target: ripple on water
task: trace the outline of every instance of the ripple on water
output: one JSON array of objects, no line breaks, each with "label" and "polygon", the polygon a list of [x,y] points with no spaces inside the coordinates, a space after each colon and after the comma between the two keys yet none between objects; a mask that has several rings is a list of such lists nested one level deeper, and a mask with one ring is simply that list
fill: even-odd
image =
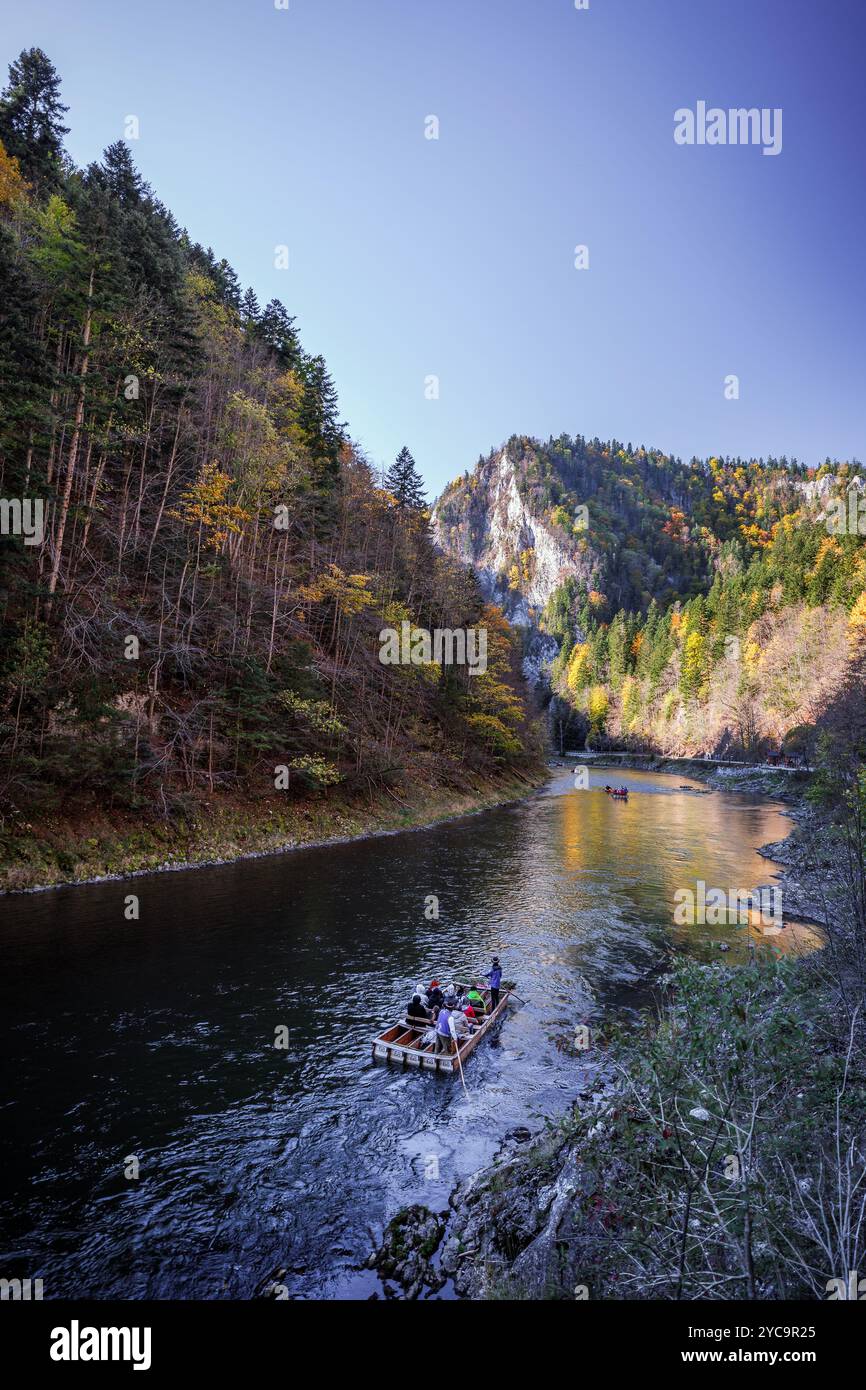
[{"label": "ripple on water", "polygon": [[[278,1269],[294,1297],[368,1297],[379,1289],[375,1275],[360,1269],[374,1239],[398,1207],[417,1200],[442,1210],[455,1183],[492,1159],[506,1132],[556,1116],[585,1085],[594,1061],[568,1044],[575,1025],[642,1006],[675,948],[716,960],[719,940],[730,946],[726,961],[748,949],[746,933],[672,929],[673,892],[696,881],[743,887],[765,882],[772,868],[754,852],[759,844],[782,839],[790,827],[778,808],[749,798],[693,795],[652,774],[628,773],[633,796],[620,806],[596,789],[604,774],[591,774],[590,791],[575,793],[568,773],[531,801],[425,831],[181,874],[137,878],[142,915],[135,932],[118,933],[116,883],[9,899],[0,948],[0,1046],[15,1083],[15,1121],[1,1135],[3,1245],[36,1272],[50,1269],[53,1296],[251,1298]],[[484,968],[496,951],[525,1001],[468,1060],[465,1095],[458,1078],[394,1070],[370,1062],[370,1038],[403,1009],[416,983]],[[809,936],[792,923],[776,939],[809,950]],[[441,900],[439,921],[426,921],[423,902],[431,892]],[[138,1181],[123,1176],[129,1154],[140,1160]],[[273,1046],[279,1027],[288,1028],[288,1048]]]}]

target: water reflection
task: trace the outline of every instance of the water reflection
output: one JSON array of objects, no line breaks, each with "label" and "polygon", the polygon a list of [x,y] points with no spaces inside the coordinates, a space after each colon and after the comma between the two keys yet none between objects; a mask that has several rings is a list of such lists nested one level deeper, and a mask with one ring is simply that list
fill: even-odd
[{"label": "water reflection", "polygon": [[[734,927],[673,927],[674,893],[695,882],[747,888],[771,881],[772,866],[755,853],[757,845],[782,838],[788,827],[778,808],[746,797],[680,791],[679,780],[630,771],[627,804],[604,796],[602,771],[579,793],[566,772],[530,801],[434,829],[192,872],[139,878],[140,921],[124,920],[124,882],[4,900],[2,904],[2,1191],[3,1273],[44,1277],[46,1296],[248,1297],[277,1268],[296,1297],[351,1296],[371,1291],[371,1277],[357,1272],[383,1222],[402,1204],[417,1200],[442,1209],[454,1182],[490,1159],[507,1129],[557,1114],[579,1090],[593,1061],[569,1046],[575,1027],[613,1009],[637,1010],[677,949],[711,960],[723,940],[733,961],[748,952],[748,932]],[[416,980],[455,976],[487,964],[495,951],[526,1001],[467,1065],[468,1096],[451,1080],[369,1064],[369,1039],[403,1007]],[[141,1161],[138,1182],[123,1176],[130,1154]],[[428,894],[439,897],[439,920],[424,918]],[[289,1028],[289,1050],[274,1048],[275,1029]],[[788,926],[780,940],[796,944]]]}]

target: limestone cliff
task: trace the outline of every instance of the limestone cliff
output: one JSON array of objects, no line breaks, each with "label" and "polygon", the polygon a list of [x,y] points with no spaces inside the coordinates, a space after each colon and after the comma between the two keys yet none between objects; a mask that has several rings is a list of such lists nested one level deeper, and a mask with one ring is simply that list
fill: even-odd
[{"label": "limestone cliff", "polygon": [[531,507],[531,501],[518,487],[518,475],[525,467],[525,459],[514,460],[507,445],[480,464],[473,474],[453,485],[435,505],[432,518],[433,534],[440,547],[473,567],[487,597],[502,607],[512,624],[526,628],[534,628],[547,601],[569,575],[589,582],[599,563],[589,548],[582,552],[557,528]]}]

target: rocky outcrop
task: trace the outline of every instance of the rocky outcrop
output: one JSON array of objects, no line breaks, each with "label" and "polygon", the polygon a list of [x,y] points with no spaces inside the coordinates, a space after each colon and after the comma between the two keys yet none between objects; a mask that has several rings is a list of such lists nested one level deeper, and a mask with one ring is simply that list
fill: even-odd
[{"label": "rocky outcrop", "polygon": [[451,1278],[457,1295],[473,1299],[571,1299],[587,1297],[595,1253],[610,1220],[610,1203],[600,1186],[600,1175],[587,1155],[572,1119],[579,1113],[588,1118],[599,1110],[610,1090],[610,1082],[601,1077],[577,1097],[575,1108],[560,1124],[531,1137],[514,1132],[506,1141],[496,1163],[461,1184],[451,1196],[452,1211],[441,1253],[441,1270]]},{"label": "rocky outcrop", "polygon": [[445,1277],[435,1269],[432,1259],[441,1242],[445,1221],[420,1203],[401,1210],[387,1225],[380,1248],[367,1261],[369,1267],[377,1270],[387,1291],[389,1285],[396,1286],[399,1296],[412,1300],[419,1298],[426,1289],[436,1292],[445,1284]]},{"label": "rocky outcrop", "polygon": [[533,627],[527,629],[524,653],[522,664],[523,675],[530,685],[537,686],[549,683],[550,670],[552,663],[558,652],[558,643],[552,635]]},{"label": "rocky outcrop", "polygon": [[[506,447],[479,466],[470,478],[450,489],[435,505],[431,521],[434,537],[440,547],[474,568],[486,597],[501,607],[513,625],[532,628],[549,598],[570,574],[588,581],[595,569],[591,554],[581,554],[543,518],[536,515],[519,489],[513,460]],[[513,565],[517,565],[518,575],[509,577]]]},{"label": "rocky outcrop", "polygon": [[848,490],[860,493],[864,490],[864,481],[857,475],[844,481],[835,474],[829,473],[813,480],[794,480],[793,485],[802,495],[807,504],[815,506],[827,503],[835,497],[846,497]]}]

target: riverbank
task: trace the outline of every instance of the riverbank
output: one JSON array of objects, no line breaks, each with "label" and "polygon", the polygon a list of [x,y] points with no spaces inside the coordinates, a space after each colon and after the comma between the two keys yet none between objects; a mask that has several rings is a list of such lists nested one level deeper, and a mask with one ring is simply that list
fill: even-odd
[{"label": "riverbank", "polygon": [[[821,1248],[815,1217],[832,1201],[833,1175],[822,1144],[839,1132],[847,1143],[866,1123],[866,1092],[848,1084],[847,1019],[830,963],[819,954],[798,960],[757,959],[747,968],[677,962],[660,1001],[660,1014],[635,1030],[608,1025],[590,1041],[599,1063],[594,1080],[577,1092],[562,1119],[532,1136],[524,1127],[507,1138],[493,1163],[454,1189],[435,1261],[426,1249],[428,1297],[447,1279],[456,1296],[477,1300],[607,1299],[737,1297],[820,1297],[837,1255]],[[785,785],[771,772],[751,773],[748,789],[786,801],[793,823],[791,835],[758,851],[781,867],[774,879],[782,889],[786,917],[801,916],[829,926],[844,908],[844,882],[835,871],[832,831],[806,799],[807,778],[786,779]],[[411,1231],[430,1233],[421,1211],[386,1230],[377,1268],[392,1269],[395,1237],[413,1282],[402,1296],[419,1297],[421,1264],[412,1252]],[[702,780],[723,789],[744,790],[745,777],[731,778],[703,768]],[[787,1244],[777,1250],[775,1223],[784,1224]],[[650,769],[698,777],[698,771],[659,766]],[[856,1145],[849,1152],[853,1164],[863,1160]],[[801,1201],[804,1189],[812,1194],[812,1210]]]},{"label": "riverbank", "polygon": [[[701,758],[669,758],[656,754],[636,754],[622,756],[593,755],[585,760],[588,766],[649,771],[681,776],[703,781],[712,789],[755,793],[800,805],[811,780],[812,774],[808,769],[783,770],[765,764],[747,765],[718,765]],[[581,764],[581,755],[570,758],[557,758],[557,766],[570,767]]]},{"label": "riverbank", "polygon": [[127,814],[115,815],[94,811],[71,818],[60,816],[0,832],[0,894],[41,891],[53,887],[135,877],[145,874],[198,868],[304,848],[428,827],[522,799],[545,784],[549,774],[546,767],[469,780],[461,789],[414,785],[401,789],[401,795],[381,791],[369,798],[349,798],[334,792],[288,803],[276,795],[253,803],[213,798],[189,821],[144,823]]}]

